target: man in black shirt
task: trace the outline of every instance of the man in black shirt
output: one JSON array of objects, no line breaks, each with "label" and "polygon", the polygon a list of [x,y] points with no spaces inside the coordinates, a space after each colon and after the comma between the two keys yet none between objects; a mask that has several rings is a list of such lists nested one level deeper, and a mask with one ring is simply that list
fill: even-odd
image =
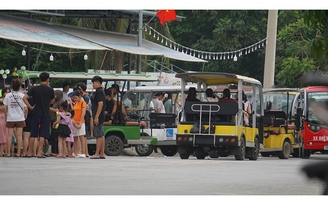
[{"label": "man in black shirt", "polygon": [[111,89],[107,89],[105,90],[106,98],[105,115],[105,120],[106,122],[110,121],[110,122],[114,119],[114,115],[116,111],[116,108],[114,110],[114,106],[115,108],[116,106],[114,101],[115,100],[111,98],[112,94]]},{"label": "man in black shirt", "polygon": [[[37,154],[37,158],[45,158],[42,152],[45,139],[49,139],[50,127],[50,105],[53,104],[55,100],[54,91],[49,85],[49,73],[44,72],[39,75],[41,81],[41,85],[32,87],[30,91],[22,98],[24,102],[30,110],[33,110],[33,116],[31,124],[31,131],[30,135],[28,152],[26,156],[29,157],[32,155],[34,140],[35,142],[35,138],[39,138],[39,142]],[[31,96],[35,104],[32,107],[28,100]]]},{"label": "man in black shirt", "polygon": [[102,78],[99,76],[94,76],[92,80],[92,84],[94,89],[96,89],[95,93],[92,98],[92,113],[94,125],[94,136],[96,139],[96,151],[94,156],[90,157],[90,159],[105,159],[105,155],[104,152],[105,146],[104,131],[103,126],[105,114],[105,106],[106,102],[105,97],[105,93],[102,87]]}]

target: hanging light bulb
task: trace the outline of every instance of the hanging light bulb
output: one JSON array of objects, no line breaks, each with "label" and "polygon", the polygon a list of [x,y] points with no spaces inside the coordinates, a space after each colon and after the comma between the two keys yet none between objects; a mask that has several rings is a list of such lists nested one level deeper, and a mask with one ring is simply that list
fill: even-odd
[{"label": "hanging light bulb", "polygon": [[237,61],[237,57],[236,54],[233,58],[234,61]]},{"label": "hanging light bulb", "polygon": [[222,60],[222,55],[220,55],[220,60]]},{"label": "hanging light bulb", "polygon": [[240,50],[239,57],[242,56],[242,52]]},{"label": "hanging light bulb", "polygon": [[158,34],[157,41],[159,41],[159,36]]},{"label": "hanging light bulb", "polygon": [[22,56],[26,56],[26,52],[24,48],[22,51]]},{"label": "hanging light bulb", "polygon": [[55,60],[54,59],[53,55],[51,53],[51,57],[50,55],[49,59],[51,61]]},{"label": "hanging light bulb", "polygon": [[167,40],[166,38],[165,43],[166,47],[168,45]]},{"label": "hanging light bulb", "polygon": [[156,38],[156,34],[155,31],[153,37]]},{"label": "hanging light bulb", "polygon": [[223,56],[223,60],[225,60],[225,53]]},{"label": "hanging light bulb", "polygon": [[230,59],[230,56],[228,52],[227,60],[228,59]]},{"label": "hanging light bulb", "polygon": [[257,46],[256,45],[254,49],[257,50]]},{"label": "hanging light bulb", "polygon": [[88,55],[86,53],[84,56],[84,60],[88,60]]},{"label": "hanging light bulb", "polygon": [[145,28],[145,32],[147,32],[147,25]]},{"label": "hanging light bulb", "polygon": [[151,28],[149,31],[149,35],[151,35]]},{"label": "hanging light bulb", "polygon": [[161,43],[163,44],[164,40],[162,37]]}]

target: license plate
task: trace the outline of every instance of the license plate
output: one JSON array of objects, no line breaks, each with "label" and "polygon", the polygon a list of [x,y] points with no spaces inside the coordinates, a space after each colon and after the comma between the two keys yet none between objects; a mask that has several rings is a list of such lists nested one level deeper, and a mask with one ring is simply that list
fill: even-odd
[{"label": "license plate", "polygon": [[324,150],[328,150],[328,146],[324,146]]}]

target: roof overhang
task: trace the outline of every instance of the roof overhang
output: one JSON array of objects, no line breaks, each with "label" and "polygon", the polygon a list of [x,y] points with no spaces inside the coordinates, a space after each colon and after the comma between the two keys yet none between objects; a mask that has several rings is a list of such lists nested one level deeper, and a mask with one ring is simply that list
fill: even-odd
[{"label": "roof overhang", "polygon": [[32,20],[3,15],[0,15],[0,38],[1,38],[25,42],[42,43],[56,46],[86,50],[110,50],[112,49],[128,53],[139,55],[154,55],[163,56],[167,58],[184,61],[195,62],[208,62],[189,55],[143,39],[142,40],[141,46],[138,46],[138,36],[136,35],[118,33],[72,26],[64,25],[41,21]]},{"label": "roof overhang", "polygon": [[110,49],[79,38],[74,37],[68,34],[53,29],[45,25],[45,24],[30,20],[21,18],[5,16],[0,16],[0,38],[8,39],[16,41],[37,43],[41,43],[51,45],[67,48],[72,48],[84,50],[110,50]]}]

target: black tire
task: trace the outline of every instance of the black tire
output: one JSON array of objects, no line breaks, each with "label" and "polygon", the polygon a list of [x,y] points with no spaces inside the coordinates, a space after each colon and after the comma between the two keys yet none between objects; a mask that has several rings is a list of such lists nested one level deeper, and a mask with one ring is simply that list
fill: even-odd
[{"label": "black tire", "polygon": [[261,156],[264,157],[270,157],[271,153],[269,152],[261,152]]},{"label": "black tire", "polygon": [[176,155],[177,151],[177,146],[171,145],[173,146],[161,146],[160,148],[163,155],[168,156],[172,156]]},{"label": "black tire", "polygon": [[154,147],[152,145],[148,144],[139,144],[141,145],[136,145],[135,148],[135,150],[139,156],[148,156],[153,153]]},{"label": "black tire", "polygon": [[181,160],[182,159],[188,159],[190,155],[190,153],[187,147],[182,146],[178,146],[178,147],[177,149]]},{"label": "black tire", "polygon": [[199,148],[198,147],[195,151],[196,158],[199,159],[205,159],[205,158],[207,155],[208,154],[204,152],[203,149]]},{"label": "black tire", "polygon": [[259,156],[260,152],[260,145],[259,140],[256,136],[255,141],[255,147],[253,149],[253,156],[249,157],[249,160],[257,160]]},{"label": "black tire", "polygon": [[88,147],[88,151],[89,155],[94,155],[96,150],[96,145],[94,144],[89,144]]},{"label": "black tire", "polygon": [[278,152],[278,157],[281,159],[288,159],[290,157],[291,151],[291,145],[288,141],[284,141],[282,148],[282,149],[283,150]]},{"label": "black tire", "polygon": [[123,150],[124,144],[123,146],[123,142],[121,138],[115,135],[108,135],[110,136],[106,136],[105,141],[105,149],[104,151],[107,156],[117,156],[121,154]]},{"label": "black tire", "polygon": [[246,149],[246,145],[244,137],[241,137],[240,141],[241,143],[239,149],[239,153],[240,153],[239,155],[235,155],[235,159],[238,160],[244,160],[245,158]]}]

